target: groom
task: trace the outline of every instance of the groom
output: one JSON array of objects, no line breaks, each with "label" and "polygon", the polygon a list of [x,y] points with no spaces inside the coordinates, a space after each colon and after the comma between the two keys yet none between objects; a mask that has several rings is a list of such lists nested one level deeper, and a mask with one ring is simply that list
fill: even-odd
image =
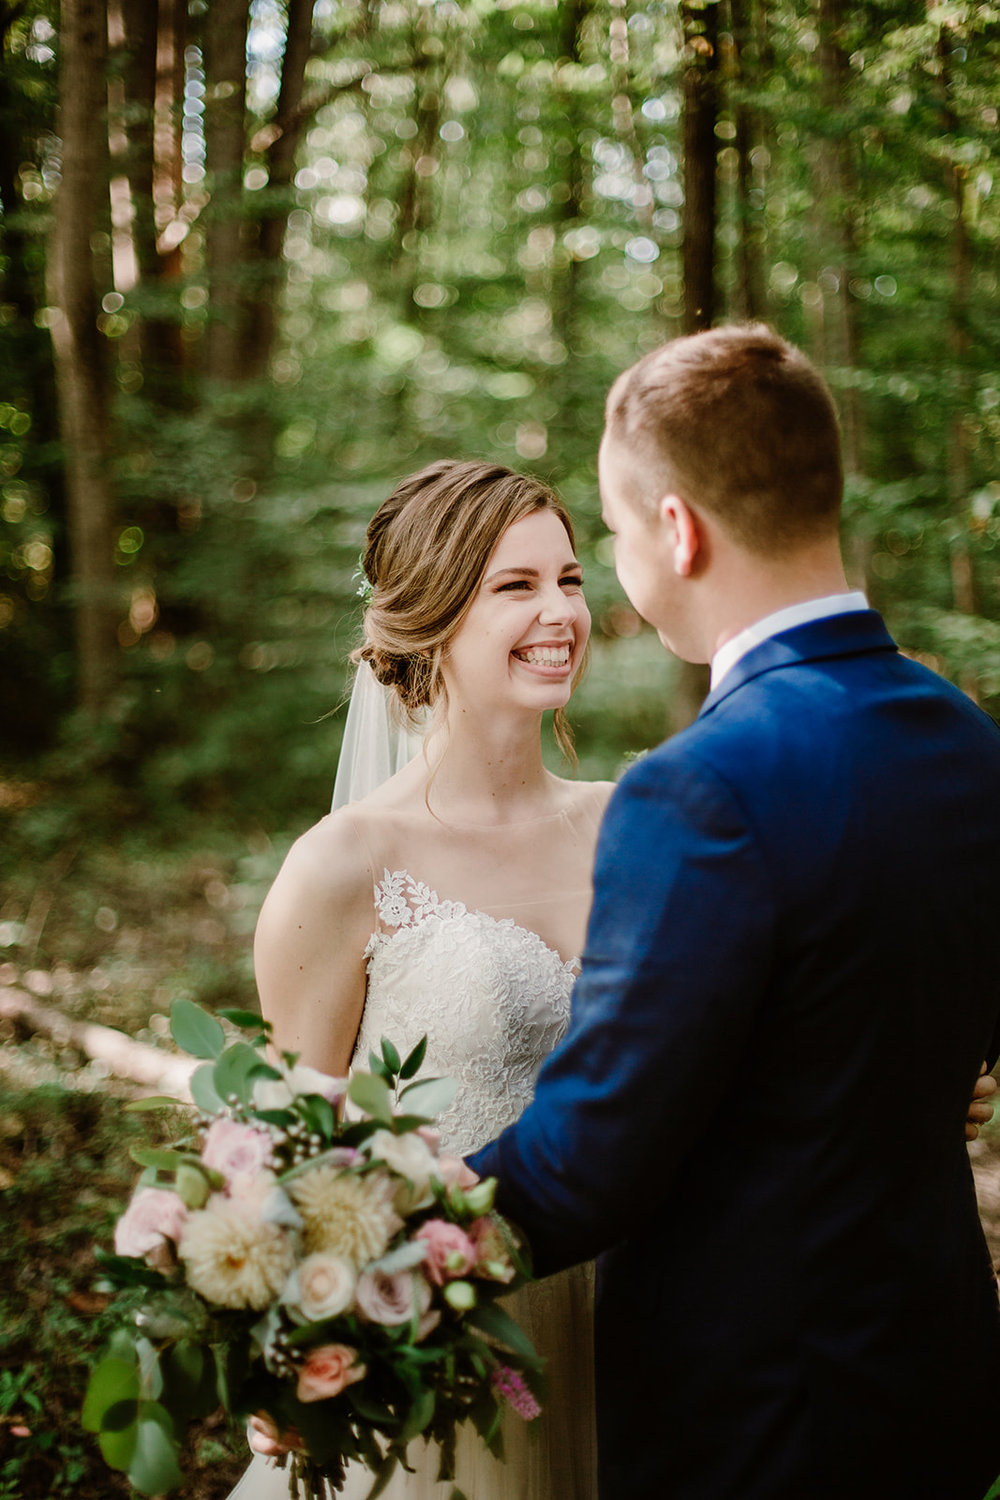
[{"label": "groom", "polygon": [[[1000,1047],[1000,730],[957,690],[899,653],[879,617],[845,581],[837,542],[842,466],[830,392],[803,355],[763,326],[726,327],[674,341],[638,362],[610,391],[599,478],[620,579],[633,604],[677,655],[712,665],[712,689],[696,723],[630,768],[612,799],[598,844],[594,907],[568,1035],[542,1070],[533,1106],[471,1165],[500,1179],[498,1206],[525,1229],[543,1274],[599,1253],[596,1333],[601,1500],[979,1500],[1000,1470],[1000,1315],[965,1148],[963,1121],[980,1062]],[[884,1128],[887,1084],[905,1079],[909,1106],[893,1133]],[[726,1128],[707,1128],[725,1084]]]}]

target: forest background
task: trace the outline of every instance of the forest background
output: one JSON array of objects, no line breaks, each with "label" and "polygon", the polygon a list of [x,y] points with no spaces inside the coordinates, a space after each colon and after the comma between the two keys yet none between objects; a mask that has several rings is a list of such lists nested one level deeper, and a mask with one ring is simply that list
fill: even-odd
[{"label": "forest background", "polygon": [[[763,317],[808,350],[829,377],[840,407],[848,474],[845,544],[850,569],[905,649],[950,677],[995,715],[1000,708],[1000,209],[998,105],[1000,6],[932,0],[650,0],[0,0],[0,996],[0,1200],[5,1260],[23,1267],[0,1342],[0,1497],[112,1493],[72,1420],[83,1355],[102,1331],[89,1245],[126,1189],[125,1128],[105,1107],[123,1090],[80,1041],[83,1023],[99,1022],[160,1046],[171,999],[252,1003],[249,939],[259,902],[290,840],[327,808],[343,718],[347,655],[359,637],[357,561],[368,516],[400,476],[439,456],[492,458],[553,481],[575,514],[595,625],[593,667],[573,706],[582,775],[605,775],[691,718],[705,684],[700,673],[670,661],[620,593],[599,518],[595,460],[606,389],[619,371],[666,338],[729,318]],[[224,1439],[201,1437],[190,1494],[224,1494],[233,1470]],[[55,1347],[81,1350],[60,1386],[49,1368]],[[88,1181],[79,1212],[67,1213],[66,1187]]]}]

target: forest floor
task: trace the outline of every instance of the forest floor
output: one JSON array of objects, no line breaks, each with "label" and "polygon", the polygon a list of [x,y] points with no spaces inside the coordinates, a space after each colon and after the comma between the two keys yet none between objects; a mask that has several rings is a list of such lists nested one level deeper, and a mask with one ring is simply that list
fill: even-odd
[{"label": "forest floor", "polygon": [[[211,851],[191,847],[154,853],[126,833],[116,846],[70,846],[47,860],[8,857],[0,900],[0,1500],[103,1500],[132,1493],[125,1479],[105,1466],[94,1439],[79,1426],[85,1382],[113,1326],[94,1251],[111,1247],[113,1228],[138,1175],[129,1147],[149,1140],[151,1117],[126,1114],[122,1106],[144,1088],[125,1076],[139,1058],[173,1060],[168,1017],[172,1000],[183,997],[210,1006],[253,1006],[251,937],[257,909],[284,851],[262,840],[215,839]],[[246,1462],[244,1436],[219,1417],[192,1427],[184,1464],[184,1500],[224,1500]],[[106,1044],[125,1037],[124,1050]]]}]

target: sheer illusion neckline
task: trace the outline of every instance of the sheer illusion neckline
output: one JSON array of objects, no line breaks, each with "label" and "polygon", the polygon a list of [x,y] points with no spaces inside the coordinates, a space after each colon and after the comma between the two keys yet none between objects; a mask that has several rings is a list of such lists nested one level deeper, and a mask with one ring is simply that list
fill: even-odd
[{"label": "sheer illusion neckline", "polygon": [[506,831],[520,830],[553,822],[572,816],[574,809],[572,805],[565,806],[553,812],[520,819],[513,819],[495,823],[442,817],[425,804],[425,810],[439,827],[460,831],[473,831],[494,836],[500,836]]},{"label": "sheer illusion neckline", "polygon": [[471,908],[459,901],[441,900],[435,890],[416,879],[406,867],[391,871],[385,868],[382,880],[375,885],[375,906],[380,922],[394,930],[387,932],[377,928],[370,937],[367,951],[370,956],[374,948],[391,942],[404,932],[413,930],[429,917],[445,920],[471,917],[502,930],[522,934],[542,951],[549,955],[569,974],[575,976],[580,967],[580,954],[564,960],[561,951],[549,943],[535,930],[517,922],[513,917],[498,917],[481,908]]}]

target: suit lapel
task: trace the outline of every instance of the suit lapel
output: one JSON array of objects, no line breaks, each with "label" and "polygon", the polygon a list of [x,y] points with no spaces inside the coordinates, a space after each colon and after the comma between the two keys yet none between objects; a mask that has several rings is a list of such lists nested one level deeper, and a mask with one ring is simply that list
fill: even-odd
[{"label": "suit lapel", "polygon": [[722,701],[750,681],[768,672],[806,662],[843,656],[898,649],[879,614],[871,609],[828,617],[789,629],[764,641],[741,657],[705,699],[698,717],[707,715]]}]

